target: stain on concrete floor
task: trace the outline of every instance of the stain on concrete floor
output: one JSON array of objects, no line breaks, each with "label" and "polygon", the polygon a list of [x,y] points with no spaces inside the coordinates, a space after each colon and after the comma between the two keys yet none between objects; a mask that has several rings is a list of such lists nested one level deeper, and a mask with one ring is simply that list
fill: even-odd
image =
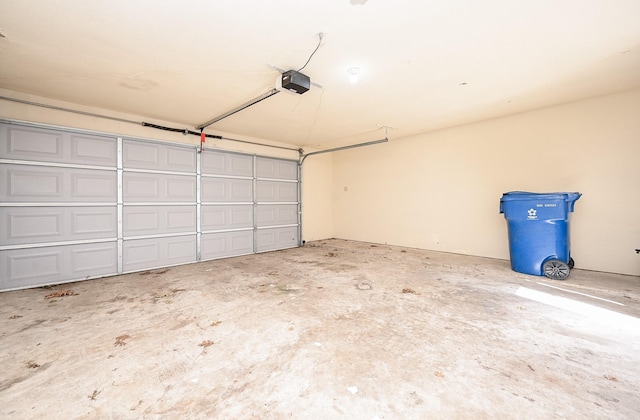
[{"label": "stain on concrete floor", "polygon": [[[507,261],[337,240],[311,242],[301,248],[195,264],[45,288],[0,293],[0,418],[175,418],[266,419],[295,418],[419,419],[428,418],[640,418],[640,278],[575,270],[565,283],[512,272]],[[521,290],[531,290],[594,306],[594,314],[613,313],[611,320],[523,298]],[[57,290],[70,292],[46,298]]]}]

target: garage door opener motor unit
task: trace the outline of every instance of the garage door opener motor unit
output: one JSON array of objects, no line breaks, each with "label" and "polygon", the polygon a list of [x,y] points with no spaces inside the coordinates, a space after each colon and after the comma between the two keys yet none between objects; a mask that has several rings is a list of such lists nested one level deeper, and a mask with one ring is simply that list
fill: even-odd
[{"label": "garage door opener motor unit", "polygon": [[281,74],[280,83],[281,87],[285,89],[298,94],[302,94],[306,92],[310,89],[311,82],[309,77],[297,71],[293,70],[289,70]]}]

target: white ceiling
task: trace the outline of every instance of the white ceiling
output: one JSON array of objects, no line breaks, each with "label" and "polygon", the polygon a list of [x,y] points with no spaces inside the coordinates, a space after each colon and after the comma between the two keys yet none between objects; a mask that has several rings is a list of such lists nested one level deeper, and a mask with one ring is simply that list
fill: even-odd
[{"label": "white ceiling", "polygon": [[[318,43],[320,31],[325,33],[322,44],[303,72],[320,85],[301,95],[280,93],[209,127],[205,132],[215,134],[217,130],[287,143],[298,146],[327,147],[384,137],[380,126],[389,126],[389,138],[394,139],[418,133],[605,94],[640,87],[640,0],[189,0],[0,0],[0,87],[41,96],[138,115],[151,121],[155,119],[175,122],[178,128],[193,128],[272,89],[280,73],[271,66],[288,70],[302,67]],[[361,68],[359,84],[349,83],[349,67]]]}]

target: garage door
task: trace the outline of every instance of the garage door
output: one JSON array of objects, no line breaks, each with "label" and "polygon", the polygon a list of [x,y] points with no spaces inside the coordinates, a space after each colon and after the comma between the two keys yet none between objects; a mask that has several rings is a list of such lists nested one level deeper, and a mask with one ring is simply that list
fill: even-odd
[{"label": "garage door", "polygon": [[261,252],[297,246],[298,241],[298,181],[297,162],[274,159],[263,157],[256,157],[256,210],[255,214],[256,222],[256,251]]},{"label": "garage door", "polygon": [[206,260],[299,246],[298,162],[216,150],[205,150],[200,154],[195,147],[140,140],[124,139],[113,136],[4,122],[0,128],[0,291],[66,282]]},{"label": "garage door", "polygon": [[196,220],[197,203],[196,152],[195,148],[124,139],[122,143],[122,250],[122,271],[126,272],[193,262],[197,261],[196,244],[197,231]]},{"label": "garage door", "polygon": [[230,256],[254,253],[254,233],[253,156],[204,150],[201,155],[201,259],[205,260]]}]

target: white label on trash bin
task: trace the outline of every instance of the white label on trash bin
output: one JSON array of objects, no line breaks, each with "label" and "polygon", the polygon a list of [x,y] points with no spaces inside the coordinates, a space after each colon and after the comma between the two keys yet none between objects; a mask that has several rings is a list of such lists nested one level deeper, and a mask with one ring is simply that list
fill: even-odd
[{"label": "white label on trash bin", "polygon": [[536,220],[537,218],[537,210],[536,210],[532,208],[528,210],[528,215],[527,219],[530,220]]}]

